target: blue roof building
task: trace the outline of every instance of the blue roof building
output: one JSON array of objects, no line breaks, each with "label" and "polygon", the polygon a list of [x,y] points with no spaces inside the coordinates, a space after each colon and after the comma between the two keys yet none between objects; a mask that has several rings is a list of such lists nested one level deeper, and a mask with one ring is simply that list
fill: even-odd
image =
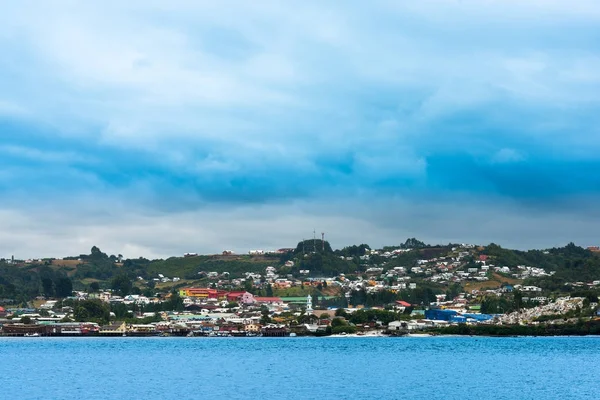
[{"label": "blue roof building", "polygon": [[451,318],[457,316],[458,314],[457,312],[453,310],[437,309],[430,309],[425,311],[425,318],[431,320],[436,320],[451,321]]},{"label": "blue roof building", "polygon": [[438,309],[431,309],[425,311],[425,318],[430,320],[447,321],[453,323],[465,323],[469,321],[473,322],[481,322],[489,320],[493,318],[493,316],[488,314],[460,314],[456,311],[452,310]]}]

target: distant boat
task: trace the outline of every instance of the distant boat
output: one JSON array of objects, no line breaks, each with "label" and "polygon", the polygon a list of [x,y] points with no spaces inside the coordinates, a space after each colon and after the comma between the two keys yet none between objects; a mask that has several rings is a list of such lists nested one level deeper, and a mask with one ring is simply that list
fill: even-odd
[{"label": "distant boat", "polygon": [[39,337],[40,335],[40,334],[36,332],[37,333],[27,333],[23,336],[28,337]]},{"label": "distant boat", "polygon": [[297,336],[296,333],[293,332],[288,335],[291,337],[296,337]]}]

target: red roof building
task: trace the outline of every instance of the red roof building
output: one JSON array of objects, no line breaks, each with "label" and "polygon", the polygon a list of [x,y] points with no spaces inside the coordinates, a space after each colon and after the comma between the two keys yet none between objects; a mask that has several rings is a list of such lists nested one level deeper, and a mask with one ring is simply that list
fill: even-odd
[{"label": "red roof building", "polygon": [[227,293],[226,298],[227,296],[227,301],[231,302],[235,302],[239,300],[246,292],[244,291],[235,291]]},{"label": "red roof building", "polygon": [[281,298],[277,297],[255,297],[254,300],[258,303],[267,304],[271,304],[282,303],[282,302]]},{"label": "red roof building", "polygon": [[400,301],[396,301],[396,304],[403,307],[409,307],[413,306],[409,303],[405,301],[399,300]]}]

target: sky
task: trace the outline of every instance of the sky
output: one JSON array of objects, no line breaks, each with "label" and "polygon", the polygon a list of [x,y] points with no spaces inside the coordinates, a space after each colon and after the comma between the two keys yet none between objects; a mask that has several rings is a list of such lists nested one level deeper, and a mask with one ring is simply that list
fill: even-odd
[{"label": "sky", "polygon": [[572,241],[583,246],[599,244],[600,163],[600,3],[595,0],[568,2],[555,0],[291,1],[173,1],[33,2],[3,2],[0,27],[0,257],[58,257],[87,253],[94,244],[109,254],[153,258],[175,256],[186,252],[209,253],[293,247],[301,240],[323,232],[334,248],[363,243],[376,247],[398,244],[413,236],[429,243],[494,243],[518,249],[558,247]]}]

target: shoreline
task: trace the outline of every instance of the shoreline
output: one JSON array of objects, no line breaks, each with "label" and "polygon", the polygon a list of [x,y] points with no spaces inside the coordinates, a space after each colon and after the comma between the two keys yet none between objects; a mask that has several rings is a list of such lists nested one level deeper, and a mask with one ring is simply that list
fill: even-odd
[{"label": "shoreline", "polygon": [[113,339],[142,339],[155,338],[166,339],[173,338],[196,339],[296,339],[315,338],[319,339],[324,338],[363,338],[367,339],[378,338],[392,338],[396,339],[405,338],[575,338],[589,337],[594,338],[600,338],[600,334],[554,335],[485,335],[481,334],[477,335],[457,334],[410,333],[402,335],[391,335],[380,333],[364,334],[366,335],[350,334],[343,335],[338,334],[323,336],[314,336],[310,335],[300,336],[282,336],[278,337],[266,336],[193,336],[191,337],[179,335],[164,336],[158,335],[129,335],[125,336],[105,335],[63,335],[41,336],[5,335],[0,335],[0,339],[24,338],[31,339],[71,339],[75,338],[88,339],[108,338]]}]

